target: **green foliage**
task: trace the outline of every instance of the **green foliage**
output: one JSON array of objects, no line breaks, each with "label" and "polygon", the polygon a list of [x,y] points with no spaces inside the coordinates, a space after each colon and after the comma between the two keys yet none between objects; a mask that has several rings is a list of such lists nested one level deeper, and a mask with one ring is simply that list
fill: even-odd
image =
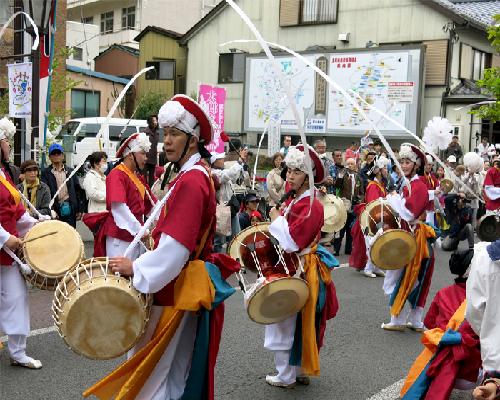
[{"label": "green foliage", "polygon": [[[471,111],[470,113],[478,116],[479,118],[489,120],[494,123],[500,120],[500,68],[494,66],[493,68],[485,69],[484,74],[484,78],[476,82],[478,86],[482,89],[484,94],[491,96],[495,101],[494,103],[486,104],[479,107]],[[500,54],[500,14],[494,16],[495,24],[488,29],[488,38],[496,52]]]},{"label": "green foliage", "polygon": [[9,98],[8,91],[7,91],[2,95],[0,95],[0,118],[9,114]]},{"label": "green foliage", "polygon": [[157,115],[161,106],[165,103],[167,99],[165,95],[161,93],[157,92],[147,92],[138,99],[136,109],[133,118],[136,119],[147,119],[151,115]]}]

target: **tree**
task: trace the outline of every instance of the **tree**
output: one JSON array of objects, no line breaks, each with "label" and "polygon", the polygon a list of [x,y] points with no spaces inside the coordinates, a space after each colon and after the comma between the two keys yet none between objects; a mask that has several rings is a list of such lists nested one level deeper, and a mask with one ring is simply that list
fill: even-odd
[{"label": "tree", "polygon": [[[478,81],[477,82],[478,87],[482,88],[484,93],[491,96],[495,101],[492,103],[482,105],[476,109],[471,111],[471,114],[477,115],[479,118],[489,120],[494,123],[500,120],[500,67],[492,67],[494,68],[485,69],[484,74],[484,78]],[[496,52],[500,54],[500,14],[494,15],[494,25],[488,29],[488,38]]]},{"label": "tree", "polygon": [[161,93],[157,92],[147,92],[138,99],[136,109],[133,118],[138,119],[147,119],[151,115],[157,115],[161,107],[167,99],[165,95]]}]

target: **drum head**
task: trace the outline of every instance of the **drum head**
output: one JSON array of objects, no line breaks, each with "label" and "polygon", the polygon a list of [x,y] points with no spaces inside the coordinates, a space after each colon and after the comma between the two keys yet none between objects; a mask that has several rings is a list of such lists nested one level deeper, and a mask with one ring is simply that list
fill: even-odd
[{"label": "drum head", "polygon": [[360,222],[361,229],[364,234],[366,231],[369,236],[374,236],[378,230],[378,224],[383,220],[383,230],[392,229],[399,229],[399,224],[395,216],[396,214],[388,202],[378,199],[367,204],[364,211],[361,213]]},{"label": "drum head", "polygon": [[323,204],[324,212],[324,224],[320,231],[327,233],[331,233],[340,231],[344,227],[347,220],[347,213],[345,205],[342,199],[331,194],[317,196],[319,201]]},{"label": "drum head", "polygon": [[478,225],[477,234],[481,241],[492,242],[498,240],[500,237],[500,217],[497,215],[484,215],[480,220]]},{"label": "drum head", "polygon": [[407,265],[413,258],[416,252],[416,242],[414,236],[409,232],[399,229],[391,229],[381,234],[374,242],[370,250],[370,256],[373,263],[378,267],[382,269],[389,270],[400,269]]},{"label": "drum head", "polygon": [[284,277],[275,279],[259,288],[249,300],[247,310],[250,319],[260,324],[270,324],[280,322],[288,318],[298,312],[304,307],[309,295],[309,290],[306,281],[298,278],[288,277]]},{"label": "drum head", "polygon": [[454,187],[453,181],[447,178],[443,178],[440,182],[440,187],[444,193],[449,193]]},{"label": "drum head", "polygon": [[24,256],[29,265],[37,272],[45,276],[53,278],[62,277],[69,270],[77,265],[82,259],[84,255],[84,247],[82,239],[76,230],[68,224],[61,221],[52,220],[38,223],[32,227],[26,235],[25,240],[32,239],[53,232],[57,233],[23,244],[23,250]]},{"label": "drum head", "polygon": [[228,247],[227,252],[232,258],[238,261],[247,269],[257,274],[258,270],[255,259],[257,259],[264,276],[267,276],[278,273],[286,273],[278,251],[279,251],[290,273],[294,274],[296,270],[296,258],[295,254],[289,254],[282,251],[278,243],[269,232],[269,222],[263,222],[247,228],[235,236]]}]

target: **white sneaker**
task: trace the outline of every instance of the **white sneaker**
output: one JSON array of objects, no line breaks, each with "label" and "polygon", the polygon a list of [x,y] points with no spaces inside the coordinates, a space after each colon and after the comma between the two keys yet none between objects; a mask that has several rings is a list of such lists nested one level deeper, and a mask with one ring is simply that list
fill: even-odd
[{"label": "white sneaker", "polygon": [[387,276],[384,274],[386,273],[381,270],[375,270],[374,273],[377,277],[383,277]]},{"label": "white sneaker", "polygon": [[295,382],[288,384],[285,383],[279,380],[280,379],[276,376],[267,375],[266,378],[266,383],[267,383],[272,386],[283,388],[291,389],[295,387],[296,385],[296,383]]},{"label": "white sneaker", "polygon": [[10,360],[10,364],[11,366],[15,366],[22,367],[30,369],[41,369],[42,367],[42,363],[38,360],[26,356],[26,358],[21,362],[22,361],[17,361],[11,358]]},{"label": "white sneaker", "polygon": [[364,276],[372,278],[376,278],[376,275],[373,273],[368,271],[364,271],[362,272]]}]

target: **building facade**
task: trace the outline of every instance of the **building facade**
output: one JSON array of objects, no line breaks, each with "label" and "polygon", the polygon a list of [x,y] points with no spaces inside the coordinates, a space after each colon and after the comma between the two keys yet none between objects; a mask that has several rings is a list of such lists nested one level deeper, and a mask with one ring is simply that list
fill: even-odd
[{"label": "building facade", "polygon": [[[438,115],[448,117],[466,150],[475,147],[479,135],[489,135],[493,141],[500,141],[500,127],[470,116],[467,106],[485,99],[475,85],[475,81],[481,78],[485,68],[498,64],[498,59],[487,39],[486,29],[495,14],[500,12],[500,2],[491,1],[437,0],[389,0],[382,2],[367,0],[350,1],[336,0],[243,0],[236,2],[247,14],[266,40],[286,46],[297,52],[324,52],[332,56],[336,53],[403,48],[407,46],[423,47],[423,61],[421,75],[421,98],[412,99],[419,102],[416,133],[420,134],[429,119]],[[245,86],[252,84],[246,75],[247,58],[258,56],[263,51],[257,43],[220,44],[239,39],[256,39],[235,12],[224,1],[183,36],[180,42],[188,47],[186,93],[196,91],[200,82],[224,86],[227,91],[225,129],[229,132],[243,133],[245,112],[251,112],[245,98]],[[343,139],[335,139],[335,143],[345,142],[363,134],[361,130]],[[248,141],[256,144],[257,134],[248,134]],[[324,134],[329,142],[337,135],[333,132]],[[407,138],[402,131],[398,142]]]}]

